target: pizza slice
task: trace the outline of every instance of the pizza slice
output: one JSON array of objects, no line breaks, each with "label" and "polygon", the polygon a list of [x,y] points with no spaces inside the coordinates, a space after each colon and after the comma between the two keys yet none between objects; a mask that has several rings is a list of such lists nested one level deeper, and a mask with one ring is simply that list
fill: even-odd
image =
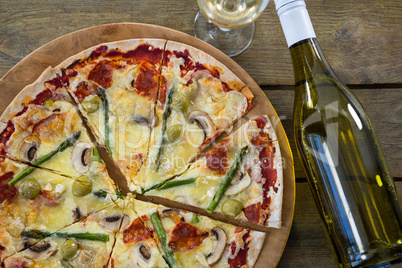
[{"label": "pizza slice", "polygon": [[120,229],[116,236],[116,241],[111,258],[109,263],[109,267],[169,267],[158,248],[157,243],[152,237],[152,235],[149,230],[145,226],[143,222],[145,219],[146,215],[142,215],[141,219],[134,210],[134,204],[139,201],[130,200],[128,199],[124,216],[125,217]]},{"label": "pizza slice", "polygon": [[170,181],[159,185],[145,194],[165,198],[201,208],[211,212],[219,212],[236,219],[248,221],[260,225],[279,228],[281,224],[281,218],[283,187],[282,165],[280,151],[276,136],[268,117],[260,116],[253,119],[219,143],[202,157],[192,164],[186,172]]},{"label": "pizza slice", "polygon": [[[116,198],[114,191],[115,187],[102,178],[97,180],[93,180],[87,177],[74,178],[63,176],[40,168],[36,168],[8,159],[3,159],[0,169],[0,260],[20,250],[24,247],[24,238],[20,236],[23,231],[33,229],[53,232],[71,224],[96,211],[113,205]],[[16,181],[15,178],[21,178]]]},{"label": "pizza slice", "polygon": [[114,160],[128,180],[135,184],[139,179],[137,175],[148,152],[149,137],[155,122],[154,107],[158,89],[158,84],[165,40],[153,39],[140,40],[134,39],[104,44],[98,47],[89,49],[68,59],[55,69],[62,73],[62,80],[78,105],[80,111],[87,120],[89,126],[96,136],[100,144],[107,148]]},{"label": "pizza slice", "polygon": [[[3,114],[1,119],[6,122],[1,123],[0,146],[0,155],[12,159],[31,164],[37,167],[46,168],[71,178],[97,185],[103,184],[102,188],[111,192],[115,192],[114,185],[107,172],[105,165],[99,157],[96,148],[90,139],[79,115],[68,93],[61,83],[61,77],[58,76],[49,68],[35,83],[24,88]],[[15,177],[11,183],[15,183],[34,170],[33,166],[24,169],[13,170]]]},{"label": "pizza slice", "polygon": [[206,217],[197,215],[187,211],[169,208],[163,206],[146,203],[136,200],[134,204],[137,213],[158,242],[159,247],[170,267],[253,267],[257,259],[265,238],[265,233],[254,231],[212,220]]},{"label": "pizza slice", "polygon": [[68,93],[61,84],[58,75],[49,67],[34,83],[25,87],[8,106],[0,118],[2,126],[0,137],[0,155],[3,156],[28,162],[34,162],[38,156],[41,157],[55,150],[59,144],[65,141],[66,137],[78,131],[81,125],[76,125],[76,114],[73,107]]},{"label": "pizza slice", "polygon": [[48,230],[29,229],[22,232],[21,234],[24,238],[24,245],[25,249],[5,259],[4,263],[4,267],[106,267],[108,263],[115,241],[115,236],[121,226],[124,216],[124,202],[121,202],[108,208],[92,214],[78,222],[77,222],[55,232]]},{"label": "pizza slice", "polygon": [[[168,41],[165,50],[157,103],[156,108],[157,124],[152,133],[148,158],[141,173],[144,180],[141,187],[146,190],[183,172],[194,158],[222,132],[247,112],[252,106],[252,93],[228,68],[205,53],[197,49],[180,43]],[[132,190],[138,189],[138,185],[132,185]]]}]

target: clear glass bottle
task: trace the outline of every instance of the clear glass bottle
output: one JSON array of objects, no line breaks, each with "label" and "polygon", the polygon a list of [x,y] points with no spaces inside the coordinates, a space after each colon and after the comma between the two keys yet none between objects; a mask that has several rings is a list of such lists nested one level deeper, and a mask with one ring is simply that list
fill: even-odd
[{"label": "clear glass bottle", "polygon": [[393,180],[388,170],[371,122],[356,96],[338,79],[326,60],[319,46],[303,0],[276,0],[276,7],[288,44],[293,62],[295,83],[294,122],[294,134],[299,155],[302,160],[313,195],[321,216],[327,236],[339,267],[379,267],[402,261],[402,212]]}]

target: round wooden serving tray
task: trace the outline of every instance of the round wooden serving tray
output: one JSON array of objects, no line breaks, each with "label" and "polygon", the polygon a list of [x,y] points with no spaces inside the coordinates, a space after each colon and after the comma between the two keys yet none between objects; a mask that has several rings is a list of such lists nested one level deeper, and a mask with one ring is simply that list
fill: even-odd
[{"label": "round wooden serving tray", "polygon": [[130,23],[117,23],[97,26],[77,31],[58,38],[37,49],[22,60],[11,69],[0,81],[0,115],[24,86],[35,81],[48,66],[56,66],[67,58],[80,52],[85,49],[102,43],[127,39],[142,38],[153,38],[166,39],[184,43],[202,50],[211,55],[224,64],[230,69],[250,88],[254,95],[254,106],[245,117],[249,118],[256,115],[268,115],[275,129],[280,145],[283,162],[284,188],[282,219],[282,227],[278,229],[270,229],[267,234],[263,248],[255,267],[275,267],[278,263],[287,242],[293,218],[295,201],[295,178],[292,153],[285,133],[278,116],[268,99],[260,88],[252,78],[235,62],[217,49],[194,37],[178,31],[154,25]]}]

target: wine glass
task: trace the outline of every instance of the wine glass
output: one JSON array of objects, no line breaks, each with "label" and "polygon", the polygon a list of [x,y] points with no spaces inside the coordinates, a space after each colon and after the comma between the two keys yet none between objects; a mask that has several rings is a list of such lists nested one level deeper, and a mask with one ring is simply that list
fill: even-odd
[{"label": "wine glass", "polygon": [[269,0],[198,0],[198,4],[201,10],[196,15],[194,23],[194,35],[198,38],[210,44],[219,49],[230,57],[236,56],[245,50],[251,43],[254,36],[255,26],[254,22],[259,16],[268,4]]}]

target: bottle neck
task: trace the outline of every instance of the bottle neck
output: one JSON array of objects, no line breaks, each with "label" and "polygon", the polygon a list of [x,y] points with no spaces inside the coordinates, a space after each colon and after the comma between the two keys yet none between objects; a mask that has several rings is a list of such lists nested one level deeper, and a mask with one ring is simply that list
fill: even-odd
[{"label": "bottle neck", "polygon": [[306,39],[316,38],[316,37],[304,0],[275,0],[278,15],[287,41],[288,47],[290,47],[295,44]]},{"label": "bottle neck", "polygon": [[322,52],[317,42],[316,37],[304,0],[275,0],[277,11],[290,51],[292,59],[296,84],[313,78],[313,72],[315,76],[320,76],[319,74],[333,75],[333,73]]},{"label": "bottle neck", "polygon": [[301,83],[306,80],[309,80],[313,78],[313,74],[316,76],[320,74],[324,74],[328,75],[331,70],[329,65],[325,59],[316,39],[317,38],[309,38],[298,42],[290,46],[290,52],[292,60],[294,72],[295,84]]}]

